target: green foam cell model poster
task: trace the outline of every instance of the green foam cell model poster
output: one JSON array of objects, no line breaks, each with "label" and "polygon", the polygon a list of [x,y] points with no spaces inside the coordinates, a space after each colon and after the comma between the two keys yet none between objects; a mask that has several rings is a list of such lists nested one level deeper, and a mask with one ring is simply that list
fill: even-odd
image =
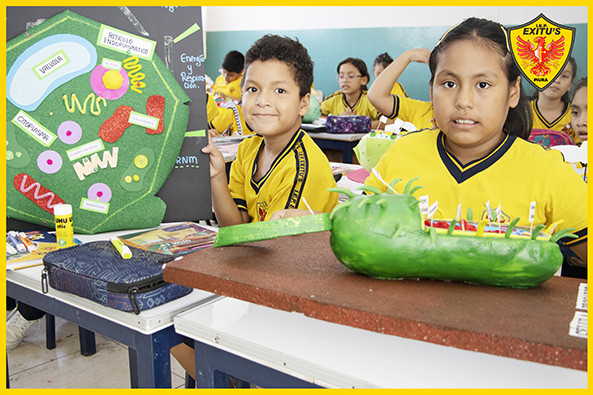
[{"label": "green foam cell model poster", "polygon": [[[75,232],[89,234],[121,229],[134,229],[158,226],[164,219],[169,203],[160,189],[180,161],[179,155],[189,130],[199,129],[199,125],[187,126],[190,119],[190,97],[172,70],[173,63],[169,57],[164,62],[156,52],[163,44],[162,36],[158,41],[128,7],[105,7],[120,18],[112,18],[113,24],[102,22],[100,13],[97,18],[88,18],[68,9],[53,15],[8,41],[6,51],[7,72],[6,81],[7,115],[6,119],[7,153],[6,169],[7,217],[50,227],[54,226],[53,205],[60,203],[72,204]],[[150,11],[171,12],[161,7],[140,7],[138,14]],[[186,184],[200,181],[187,179]],[[33,8],[37,12],[50,12]]]}]

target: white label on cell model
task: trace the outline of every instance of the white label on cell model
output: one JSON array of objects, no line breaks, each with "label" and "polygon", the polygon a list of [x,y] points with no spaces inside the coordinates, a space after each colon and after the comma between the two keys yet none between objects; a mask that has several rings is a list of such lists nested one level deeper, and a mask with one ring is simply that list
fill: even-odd
[{"label": "white label on cell model", "polygon": [[585,312],[576,311],[573,319],[570,324],[569,335],[576,337],[587,338],[588,334],[587,313]]},{"label": "white label on cell model", "polygon": [[23,111],[19,111],[19,113],[12,119],[12,123],[14,124],[24,131],[39,142],[41,144],[48,147],[54,142],[57,136],[44,127],[37,121],[29,115]]},{"label": "white label on cell model", "polygon": [[588,310],[587,291],[587,283],[581,283],[579,286],[578,294],[577,298],[576,309],[584,310]]},{"label": "white label on cell model", "polygon": [[130,114],[128,122],[132,124],[156,130],[158,127],[160,119],[155,117],[150,116],[136,112],[132,111]]},{"label": "white label on cell model", "polygon": [[89,211],[98,212],[103,214],[107,214],[109,210],[109,203],[101,202],[102,201],[97,201],[85,198],[82,198],[80,208]]},{"label": "white label on cell model", "polygon": [[80,146],[76,148],[69,150],[66,152],[70,160],[73,161],[99,151],[104,150],[104,146],[101,139],[97,139],[86,144]]},{"label": "white label on cell model", "polygon": [[156,42],[110,27],[101,24],[97,45],[131,56],[136,56],[147,60],[151,60],[153,56],[156,44]]},{"label": "white label on cell model", "polygon": [[118,71],[120,70],[122,66],[122,62],[111,59],[105,58],[103,58],[102,63],[101,65],[105,68],[114,70]]},{"label": "white label on cell model", "polygon": [[50,57],[34,67],[33,70],[34,74],[40,79],[44,78],[53,72],[68,64],[70,62],[63,49],[57,53],[51,56]]}]

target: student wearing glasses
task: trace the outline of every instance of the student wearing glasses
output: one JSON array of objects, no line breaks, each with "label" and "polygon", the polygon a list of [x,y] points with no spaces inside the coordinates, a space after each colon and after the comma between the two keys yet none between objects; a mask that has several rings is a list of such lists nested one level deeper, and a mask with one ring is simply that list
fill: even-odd
[{"label": "student wearing glasses", "polygon": [[339,84],[340,90],[328,96],[321,104],[322,117],[326,117],[329,115],[358,115],[371,117],[371,128],[376,129],[379,124],[380,114],[370,102],[367,97],[367,84],[370,78],[365,62],[358,58],[348,58],[339,63],[337,70],[338,74],[335,78]]}]

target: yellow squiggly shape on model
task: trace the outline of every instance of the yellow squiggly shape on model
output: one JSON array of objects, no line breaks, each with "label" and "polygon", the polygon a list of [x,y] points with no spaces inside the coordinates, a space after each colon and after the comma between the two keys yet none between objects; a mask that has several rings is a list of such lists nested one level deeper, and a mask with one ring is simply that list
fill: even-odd
[{"label": "yellow squiggly shape on model", "polygon": [[87,105],[90,99],[90,111],[93,115],[97,116],[101,114],[101,108],[99,104],[102,100],[103,104],[103,108],[107,106],[107,102],[104,98],[97,96],[95,99],[95,95],[92,91],[85,99],[83,106],[81,106],[79,101],[75,93],[72,93],[71,98],[71,105],[68,104],[68,99],[67,95],[63,95],[63,98],[66,109],[70,113],[74,113],[77,107],[81,114],[86,114]]},{"label": "yellow squiggly shape on model", "polygon": [[142,81],[145,77],[144,73],[138,72],[142,69],[142,65],[138,63],[139,61],[138,57],[132,56],[123,61],[123,65],[124,69],[128,70],[128,75],[130,79],[130,88],[138,93],[142,93],[142,90],[140,88],[146,87],[146,84]]}]

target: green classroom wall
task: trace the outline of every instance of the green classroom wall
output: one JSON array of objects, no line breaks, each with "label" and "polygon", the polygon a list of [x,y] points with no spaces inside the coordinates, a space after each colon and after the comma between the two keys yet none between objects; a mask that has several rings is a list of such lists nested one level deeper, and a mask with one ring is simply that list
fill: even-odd
[{"label": "green classroom wall", "polygon": [[[206,54],[205,71],[213,80],[217,77],[225,54],[231,50],[237,50],[243,53],[260,37],[268,33],[297,38],[308,50],[315,65],[314,73],[315,89],[321,89],[326,96],[339,89],[335,79],[337,63],[348,57],[358,57],[365,61],[371,78],[371,85],[374,78],[372,74],[372,64],[378,54],[388,52],[394,59],[405,50],[422,47],[432,49],[442,35],[449,28],[441,27],[408,27],[402,28],[394,27],[389,28],[323,29],[302,30],[206,32]],[[423,64],[411,64],[399,79],[409,96],[421,100],[429,100],[428,82],[430,77],[428,66]],[[577,62],[578,70],[577,79],[587,75],[587,24],[574,24],[576,35],[572,55]],[[534,93],[534,89],[525,84],[528,95]]]}]

